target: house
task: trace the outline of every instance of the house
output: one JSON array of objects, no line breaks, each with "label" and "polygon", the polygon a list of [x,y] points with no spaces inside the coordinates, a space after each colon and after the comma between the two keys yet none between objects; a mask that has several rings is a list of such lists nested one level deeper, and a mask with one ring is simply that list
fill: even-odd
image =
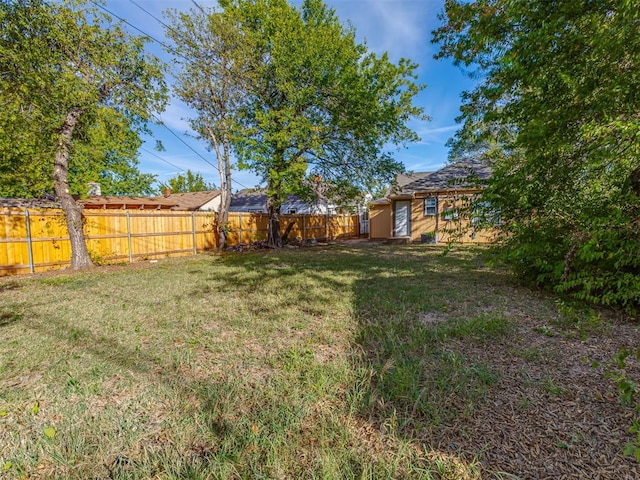
[{"label": "house", "polygon": [[385,197],[369,203],[369,239],[396,239],[411,242],[415,241],[446,242],[453,240],[465,242],[490,242],[493,238],[492,232],[474,229],[474,218],[463,218],[459,213],[463,206],[468,206],[471,199],[477,199],[482,192],[483,186],[491,176],[491,169],[477,160],[467,158],[447,165],[439,170],[432,172],[422,172],[399,175]]},{"label": "house", "polygon": [[[267,213],[267,197],[265,189],[243,189],[232,195],[229,211],[235,212]],[[316,202],[307,202],[293,195],[288,195],[286,200],[281,206],[281,214],[330,214],[335,212],[335,205],[330,204],[327,199],[319,194]]]},{"label": "house", "polygon": [[172,194],[168,188],[163,196],[155,197],[111,196],[94,195],[87,198],[79,200],[84,209],[146,209],[165,210],[188,211],[218,211],[220,204],[220,191],[218,190]]},{"label": "house", "polygon": [[219,211],[221,200],[221,194],[220,190],[210,190],[212,191],[207,191],[183,193],[172,193],[165,191],[164,200],[175,203],[177,205],[172,209],[176,210],[187,211]]}]

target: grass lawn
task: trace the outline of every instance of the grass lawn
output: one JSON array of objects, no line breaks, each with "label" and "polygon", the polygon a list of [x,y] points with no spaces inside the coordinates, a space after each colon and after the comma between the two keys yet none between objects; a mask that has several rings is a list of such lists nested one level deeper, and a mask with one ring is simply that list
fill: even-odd
[{"label": "grass lawn", "polygon": [[[388,246],[354,243],[277,251],[187,257],[129,266],[106,267],[80,273],[58,273],[0,280],[0,478],[85,479],[317,479],[640,478],[638,463],[622,455],[634,410],[619,404],[613,384],[604,375],[607,363],[621,345],[640,346],[638,327],[628,319],[564,311],[556,297],[522,287],[506,270],[489,266],[484,249],[459,248],[446,255],[436,246]],[[635,362],[626,372],[633,380],[639,377]]]}]

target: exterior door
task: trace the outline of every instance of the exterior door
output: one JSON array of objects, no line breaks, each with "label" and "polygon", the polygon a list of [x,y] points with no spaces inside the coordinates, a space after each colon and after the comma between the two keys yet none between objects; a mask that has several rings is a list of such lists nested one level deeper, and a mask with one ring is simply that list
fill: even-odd
[{"label": "exterior door", "polygon": [[398,201],[394,203],[394,237],[409,236],[411,231],[410,227],[411,213],[411,201]]}]

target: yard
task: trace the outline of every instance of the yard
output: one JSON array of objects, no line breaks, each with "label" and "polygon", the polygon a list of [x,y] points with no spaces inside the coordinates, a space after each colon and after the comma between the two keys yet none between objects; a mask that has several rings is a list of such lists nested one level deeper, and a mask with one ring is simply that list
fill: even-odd
[{"label": "yard", "polygon": [[[620,404],[615,386],[605,375],[619,346],[640,346],[639,325],[620,315],[573,310],[551,295],[523,287],[505,270],[492,265],[485,249],[459,248],[444,256],[442,248],[422,245],[394,246],[348,243],[279,251],[197,256],[101,268],[87,273],[54,273],[0,280],[0,477],[10,479],[207,479],[212,478],[333,479],[449,479],[640,478],[640,465],[621,453],[632,438],[633,408]],[[640,377],[636,363],[626,371],[636,382]]]}]

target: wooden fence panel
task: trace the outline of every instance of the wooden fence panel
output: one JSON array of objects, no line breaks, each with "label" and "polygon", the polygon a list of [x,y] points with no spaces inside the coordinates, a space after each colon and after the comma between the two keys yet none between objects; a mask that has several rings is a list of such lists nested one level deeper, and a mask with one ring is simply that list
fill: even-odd
[{"label": "wooden fence panel", "polygon": [[[117,263],[164,256],[186,255],[217,248],[216,215],[211,212],[189,212],[129,210],[85,210],[85,234],[90,255],[96,263]],[[0,276],[43,271],[68,265],[71,257],[70,244],[62,210],[54,209],[0,209]],[[294,221],[288,238],[302,241],[349,238],[358,236],[359,228],[357,215],[336,216],[314,215],[281,215],[281,234]],[[229,213],[228,246],[268,239],[268,215],[256,213]]]},{"label": "wooden fence panel", "polygon": [[122,211],[114,211],[109,213],[95,212],[85,212],[85,226],[84,230],[87,237],[87,246],[91,256],[98,262],[116,262],[129,260],[128,231],[127,213]]},{"label": "wooden fence panel", "polygon": [[27,236],[26,217],[13,214],[11,211],[3,211],[0,217],[0,233],[2,237],[0,240],[0,264],[11,268],[11,273],[24,273],[29,272],[29,258]]}]

